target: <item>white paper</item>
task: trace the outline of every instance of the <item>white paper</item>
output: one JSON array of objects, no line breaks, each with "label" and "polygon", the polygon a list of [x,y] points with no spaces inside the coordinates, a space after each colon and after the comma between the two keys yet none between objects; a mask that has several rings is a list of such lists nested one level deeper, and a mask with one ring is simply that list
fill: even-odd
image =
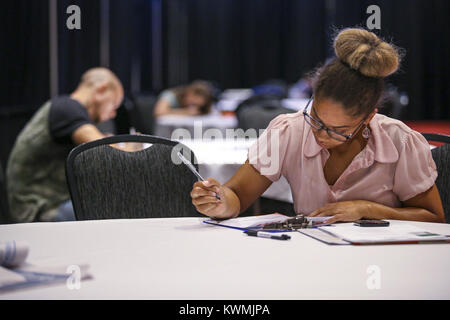
[{"label": "white paper", "polygon": [[25,277],[13,271],[3,267],[0,267],[0,288],[7,285],[11,285],[11,284],[24,282],[26,281]]},{"label": "white paper", "polygon": [[26,242],[6,241],[8,242],[0,242],[0,266],[11,267],[15,267],[21,265],[26,259],[28,255],[29,247]]},{"label": "white paper", "polygon": [[26,263],[25,261],[28,255],[29,249],[28,243],[23,242],[10,241],[0,243],[0,293],[12,290],[16,290],[37,285],[43,285],[56,282],[64,282],[72,279],[79,280],[91,277],[87,272],[89,267],[86,263],[78,264],[64,264],[57,266],[42,266]]},{"label": "white paper", "polygon": [[423,229],[410,225],[393,225],[386,227],[362,227],[356,226],[352,223],[345,223],[332,226],[327,226],[318,228],[330,233],[344,240],[356,243],[366,243],[389,242],[416,241],[436,241],[449,239],[446,236],[429,232]]},{"label": "white paper", "polygon": [[348,245],[351,243],[349,242],[341,239],[318,228],[309,228],[305,229],[300,229],[297,231],[308,236],[315,239],[328,244],[341,245]]},{"label": "white paper", "polygon": [[228,219],[220,221],[211,219],[208,219],[204,221],[206,223],[234,228],[246,229],[249,228],[257,228],[266,224],[273,223],[279,223],[283,222],[291,217],[277,213],[272,214],[262,215],[257,216],[243,217],[231,219]]},{"label": "white paper", "polygon": [[[241,217],[219,221],[211,219],[204,220],[205,223],[224,226],[233,228],[246,229],[263,227],[265,225],[271,223],[281,223],[293,217],[277,213],[262,215],[246,217]],[[306,217],[308,221],[311,221],[315,224],[321,223],[331,217]]]},{"label": "white paper", "polygon": [[330,218],[332,217],[330,216],[326,216],[322,217],[307,217],[308,222],[309,221],[311,221],[316,225],[324,222]]}]

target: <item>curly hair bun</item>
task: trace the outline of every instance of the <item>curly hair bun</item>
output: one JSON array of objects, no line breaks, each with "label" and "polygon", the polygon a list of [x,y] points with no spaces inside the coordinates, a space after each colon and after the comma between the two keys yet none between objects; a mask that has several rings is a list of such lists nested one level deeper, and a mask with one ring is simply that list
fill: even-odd
[{"label": "curly hair bun", "polygon": [[350,68],[357,70],[362,74],[369,77],[381,78],[386,77],[394,72],[398,69],[400,61],[400,56],[396,48],[392,45],[382,40],[375,34],[366,30],[357,28],[348,28],[339,32],[334,41],[334,47],[336,55],[340,60],[350,66]]}]

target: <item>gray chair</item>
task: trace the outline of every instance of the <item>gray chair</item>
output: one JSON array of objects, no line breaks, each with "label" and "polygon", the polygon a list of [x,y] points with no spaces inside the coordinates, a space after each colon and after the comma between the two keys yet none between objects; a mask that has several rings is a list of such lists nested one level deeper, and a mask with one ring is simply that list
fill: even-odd
[{"label": "gray chair", "polygon": [[[178,146],[177,142],[163,138],[145,135],[118,135],[83,144],[73,149],[68,156],[66,164],[66,177],[77,220],[137,218],[184,217],[200,217],[192,203],[190,193],[193,185],[197,180],[194,174],[182,163],[178,165],[171,160],[171,154],[173,149]],[[134,152],[127,152],[109,146],[121,142],[137,142],[153,144],[148,148]],[[184,145],[184,155],[193,162],[197,169],[195,155]]]},{"label": "gray chair", "polygon": [[433,149],[431,152],[437,168],[438,176],[435,183],[439,191],[442,202],[444,209],[446,222],[450,224],[450,144],[445,144],[441,146]]},{"label": "gray chair", "polygon": [[420,133],[429,141],[440,142],[445,144],[439,147],[432,149],[432,155],[437,167],[438,177],[436,181],[436,185],[439,191],[443,205],[444,209],[446,222],[450,224],[450,146],[449,148],[450,141],[450,137],[449,135],[434,133]]},{"label": "gray chair", "polygon": [[0,165],[0,224],[4,224],[8,222],[9,212],[9,206],[7,197],[6,182],[2,166]]},{"label": "gray chair", "polygon": [[281,114],[296,112],[294,110],[283,107],[281,103],[281,99],[278,95],[268,94],[260,94],[251,97],[241,102],[238,106],[235,111],[238,121],[238,127],[244,130],[253,129],[257,130],[257,134],[259,137],[259,130],[266,129],[271,120]]},{"label": "gray chair", "polygon": [[146,134],[153,134],[155,129],[155,118],[153,113],[157,100],[157,96],[149,93],[147,94],[141,93],[133,95],[132,99],[132,103],[126,105],[129,114],[130,120],[131,125],[139,132]]},{"label": "gray chair", "polygon": [[429,141],[441,142],[443,143],[450,144],[450,135],[431,133],[420,133]]}]

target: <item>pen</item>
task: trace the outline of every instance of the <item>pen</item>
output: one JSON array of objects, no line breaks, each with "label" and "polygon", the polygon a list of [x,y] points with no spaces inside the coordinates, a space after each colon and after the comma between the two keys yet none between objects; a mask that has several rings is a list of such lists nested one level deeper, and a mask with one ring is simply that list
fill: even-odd
[{"label": "pen", "polygon": [[266,232],[264,232],[253,230],[248,230],[243,232],[250,236],[251,236],[267,238],[279,240],[288,240],[291,238],[290,236],[285,234],[279,235],[274,234]]},{"label": "pen", "polygon": [[[205,180],[197,171],[190,161],[187,159],[178,151],[177,154],[178,156],[183,162],[194,174],[200,181],[205,181]],[[219,200],[221,200],[221,198],[216,193],[215,197]]]}]

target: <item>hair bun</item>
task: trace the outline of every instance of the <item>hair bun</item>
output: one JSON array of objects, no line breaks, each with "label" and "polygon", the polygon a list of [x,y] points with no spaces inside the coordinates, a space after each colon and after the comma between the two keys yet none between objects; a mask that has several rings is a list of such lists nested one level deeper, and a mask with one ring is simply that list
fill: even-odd
[{"label": "hair bun", "polygon": [[334,48],[337,57],[348,65],[353,69],[357,70],[362,74],[369,77],[383,78],[395,72],[398,68],[400,62],[400,58],[399,54],[394,46],[379,39],[377,35],[364,29],[352,28],[348,28],[339,32],[334,41]]}]

